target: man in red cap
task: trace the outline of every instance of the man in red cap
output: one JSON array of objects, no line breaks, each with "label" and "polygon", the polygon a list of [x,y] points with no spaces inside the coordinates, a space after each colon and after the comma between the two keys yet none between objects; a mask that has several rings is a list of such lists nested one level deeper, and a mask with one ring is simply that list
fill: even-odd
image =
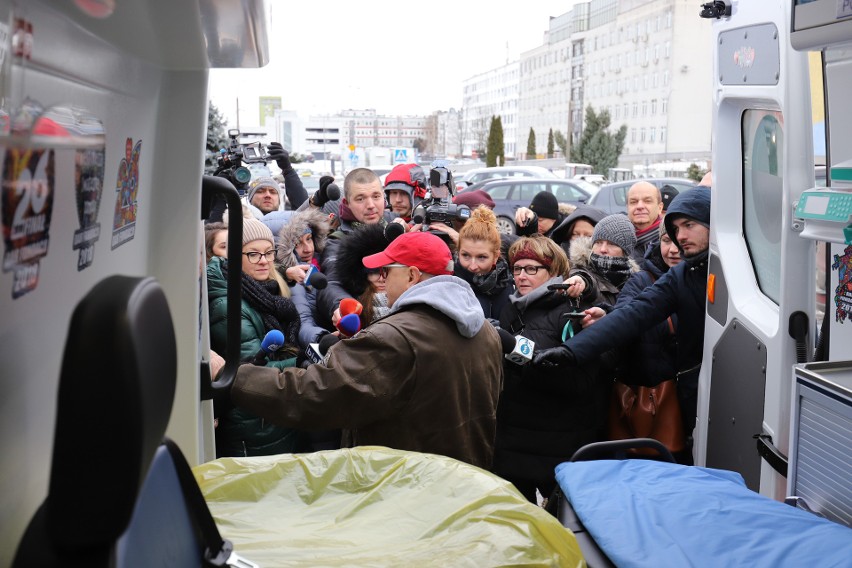
[{"label": "man in red cap", "polygon": [[411,220],[412,211],[425,197],[427,189],[426,173],[418,164],[398,164],[387,175],[384,188],[388,203],[393,213],[394,213],[407,222]]},{"label": "man in red cap", "polygon": [[348,429],[351,433],[352,445],[380,445],[400,449],[445,455],[487,469],[491,466],[496,432],[496,409],[503,378],[503,357],[499,335],[483,316],[482,310],[468,283],[452,275],[453,264],[449,248],[439,237],[427,232],[409,232],[394,239],[383,252],[363,258],[365,268],[379,270],[386,280],[390,314],[329,348],[325,362],[305,368],[277,369],[247,365],[240,367],[231,392],[233,403],[276,424],[308,430]]}]

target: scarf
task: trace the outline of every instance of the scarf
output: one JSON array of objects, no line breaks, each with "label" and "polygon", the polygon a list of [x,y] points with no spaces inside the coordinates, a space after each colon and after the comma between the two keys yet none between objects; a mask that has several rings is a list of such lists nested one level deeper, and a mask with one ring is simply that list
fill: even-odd
[{"label": "scarf", "polygon": [[387,294],[384,292],[376,292],[373,297],[373,321],[374,321],[387,315],[390,311],[388,304]]},{"label": "scarf", "polygon": [[475,292],[481,293],[487,296],[492,296],[499,295],[506,287],[512,281],[507,262],[501,257],[498,258],[495,268],[486,274],[475,274],[465,269],[457,262],[455,265],[455,275],[460,277],[469,283]]},{"label": "scarf", "polygon": [[658,217],[656,221],[650,226],[644,229],[636,231],[637,244],[637,248],[644,250],[648,244],[655,240],[659,240],[659,227],[663,217]]},{"label": "scarf", "polygon": [[590,261],[593,267],[612,284],[620,289],[631,273],[629,258],[627,257],[602,256],[592,252],[590,256]]},{"label": "scarf", "polygon": [[[260,316],[266,332],[276,329],[284,333],[286,343],[290,345],[296,345],[300,323],[300,317],[297,309],[291,300],[280,295],[278,282],[273,279],[262,282],[254,279],[242,272],[242,297]],[[227,282],[228,268],[226,261],[221,261],[222,274]]]}]

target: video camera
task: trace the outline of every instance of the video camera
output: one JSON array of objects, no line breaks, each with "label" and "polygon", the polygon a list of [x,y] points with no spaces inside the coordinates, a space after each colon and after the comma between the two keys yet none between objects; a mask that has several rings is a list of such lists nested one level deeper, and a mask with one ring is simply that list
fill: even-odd
[{"label": "video camera", "polygon": [[442,223],[451,227],[454,220],[463,222],[469,219],[471,211],[467,205],[459,205],[452,203],[455,187],[452,174],[444,160],[433,162],[429,175],[430,185],[430,192],[429,197],[423,200],[413,212],[412,219],[417,223],[422,223],[422,230],[430,232],[440,237],[450,245],[450,236],[439,230],[430,229],[430,223]]},{"label": "video camera", "polygon": [[227,149],[221,149],[218,159],[218,168],[214,174],[228,179],[235,187],[241,195],[245,192],[247,186],[252,177],[251,171],[241,164],[252,164],[257,163],[266,164],[269,160],[265,146],[260,141],[247,144],[239,143],[240,130],[236,129],[231,129],[227,131],[230,139]]}]

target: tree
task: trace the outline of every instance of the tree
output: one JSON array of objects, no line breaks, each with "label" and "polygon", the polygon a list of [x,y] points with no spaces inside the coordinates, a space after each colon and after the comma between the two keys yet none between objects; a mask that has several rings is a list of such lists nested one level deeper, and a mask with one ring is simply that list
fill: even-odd
[{"label": "tree", "polygon": [[564,157],[568,158],[568,139],[558,130],[553,132],[554,141],[557,147],[559,147]]},{"label": "tree", "polygon": [[220,149],[227,148],[229,143],[225,127],[225,121],[222,114],[212,102],[209,102],[208,111],[208,120],[206,140],[205,171],[206,174],[211,174],[217,169],[217,160]]},{"label": "tree", "polygon": [[421,137],[417,137],[412,143],[412,147],[416,149],[418,153],[422,153],[426,152],[427,148],[429,144],[428,144],[427,140]]},{"label": "tree", "polygon": [[696,182],[700,182],[708,171],[703,169],[695,163],[691,163],[688,167],[686,171],[687,177],[692,180]]},{"label": "tree", "polygon": [[571,149],[570,161],[592,165],[594,173],[606,175],[609,169],[617,166],[619,157],[623,149],[628,127],[623,124],[615,134],[609,132],[610,122],[610,113],[606,110],[602,110],[598,115],[591,106],[586,107],[585,120],[585,127],[578,144]]},{"label": "tree", "polygon": [[505,161],[504,156],[503,136],[502,121],[500,116],[492,116],[488,136],[486,155],[486,165],[490,167],[494,166],[503,165]]},{"label": "tree", "polygon": [[532,127],[530,129],[527,144],[527,159],[535,159],[536,155],[536,140],[535,133]]},{"label": "tree", "polygon": [[547,151],[547,158],[550,159],[554,157],[554,133],[552,128],[548,132]]}]

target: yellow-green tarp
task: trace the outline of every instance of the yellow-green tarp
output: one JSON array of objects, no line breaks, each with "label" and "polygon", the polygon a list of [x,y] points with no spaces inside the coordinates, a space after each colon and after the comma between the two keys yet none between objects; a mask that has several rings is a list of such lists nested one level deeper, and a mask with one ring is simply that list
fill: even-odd
[{"label": "yellow-green tarp", "polygon": [[573,534],[542,509],[528,502],[510,483],[486,471],[447,457],[375,447],[361,447],[308,454],[291,454],[254,458],[223,458],[197,466],[193,471],[223,537],[231,540],[240,555],[263,566],[454,566],[552,566],[581,567],[585,565]]}]

